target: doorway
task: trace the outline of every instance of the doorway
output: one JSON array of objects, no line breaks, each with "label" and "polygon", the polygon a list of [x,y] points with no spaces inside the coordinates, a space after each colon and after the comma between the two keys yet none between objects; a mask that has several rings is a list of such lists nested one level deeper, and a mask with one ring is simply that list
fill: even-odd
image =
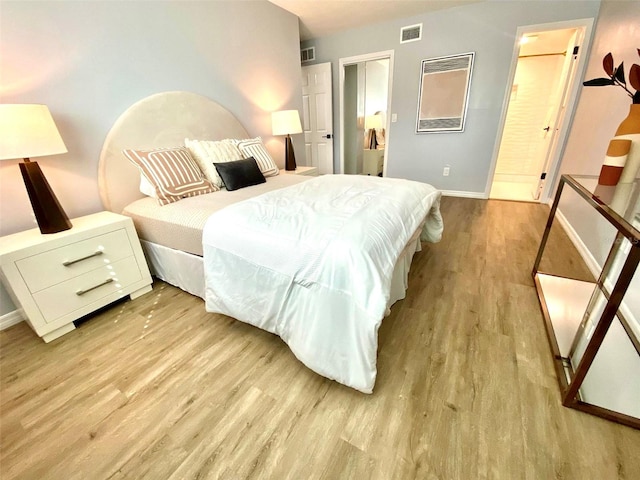
[{"label": "doorway", "polygon": [[340,173],[383,176],[386,169],[386,155],[389,138],[388,133],[388,113],[391,103],[391,88],[393,64],[393,51],[389,51],[340,59]]},{"label": "doorway", "polygon": [[518,30],[515,59],[512,68],[512,80],[503,119],[503,125],[494,156],[494,171],[488,186],[489,198],[533,202],[548,201],[550,178],[558,169],[561,149],[568,130],[569,115],[573,110],[579,85],[579,70],[585,66],[584,44],[591,27],[592,19],[573,22],[563,22],[551,25],[524,27]]}]

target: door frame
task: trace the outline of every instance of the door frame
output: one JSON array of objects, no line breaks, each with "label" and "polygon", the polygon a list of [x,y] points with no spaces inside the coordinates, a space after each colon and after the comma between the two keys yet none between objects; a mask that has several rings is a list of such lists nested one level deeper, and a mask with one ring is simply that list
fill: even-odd
[{"label": "door frame", "polygon": [[512,87],[514,82],[520,48],[519,40],[523,35],[552,30],[568,29],[570,28],[583,29],[584,33],[579,52],[575,73],[569,88],[566,110],[562,124],[557,132],[557,139],[554,150],[548,156],[549,166],[543,191],[539,199],[539,203],[549,203],[552,194],[555,189],[555,185],[564,149],[577,104],[577,98],[587,65],[592,42],[594,18],[586,18],[573,20],[522,26],[517,27],[508,80],[503,101],[502,111],[498,127],[488,176],[483,198],[488,199],[494,179],[498,156],[506,121]]},{"label": "door frame", "polygon": [[388,149],[390,134],[389,134],[391,119],[392,92],[393,80],[394,56],[394,50],[387,50],[378,52],[342,58],[339,59],[339,92],[340,154],[339,173],[344,174],[344,93],[345,67],[363,62],[376,60],[389,59],[388,97],[387,102],[387,109],[385,131],[385,144],[383,166],[383,176],[386,176],[387,170],[387,163]]}]

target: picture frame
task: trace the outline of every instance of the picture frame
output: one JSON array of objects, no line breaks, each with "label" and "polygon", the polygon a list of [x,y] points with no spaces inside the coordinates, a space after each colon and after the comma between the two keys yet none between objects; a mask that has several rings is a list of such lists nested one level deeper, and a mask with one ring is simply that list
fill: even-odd
[{"label": "picture frame", "polygon": [[464,131],[475,52],[438,57],[422,60],[421,67],[416,126],[416,133],[460,132]]}]

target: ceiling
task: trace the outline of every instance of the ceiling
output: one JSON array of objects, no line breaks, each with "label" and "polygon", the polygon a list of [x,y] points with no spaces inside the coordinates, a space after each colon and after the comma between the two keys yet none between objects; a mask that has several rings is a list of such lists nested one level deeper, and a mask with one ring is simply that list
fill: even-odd
[{"label": "ceiling", "polygon": [[423,13],[477,2],[482,0],[372,0],[364,1],[342,0],[270,0],[271,2],[292,13],[299,17],[301,41],[325,36],[349,29],[382,22],[391,19],[408,17]]}]

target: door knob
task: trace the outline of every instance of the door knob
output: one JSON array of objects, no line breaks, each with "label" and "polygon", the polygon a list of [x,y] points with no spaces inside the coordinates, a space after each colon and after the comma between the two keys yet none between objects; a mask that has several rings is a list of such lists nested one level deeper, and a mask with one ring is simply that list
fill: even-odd
[{"label": "door knob", "polygon": [[332,134],[325,134],[327,135],[323,135],[322,138],[330,139],[332,138]]},{"label": "door knob", "polygon": [[546,126],[548,127],[543,128],[543,130],[549,132],[550,128],[550,126]]}]

